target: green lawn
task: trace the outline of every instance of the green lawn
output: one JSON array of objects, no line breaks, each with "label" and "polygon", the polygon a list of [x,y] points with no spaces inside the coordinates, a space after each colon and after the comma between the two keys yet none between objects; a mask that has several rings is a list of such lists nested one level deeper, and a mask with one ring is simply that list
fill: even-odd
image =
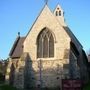
[{"label": "green lawn", "polygon": [[90,81],[88,84],[84,86],[83,90],[90,90]]},{"label": "green lawn", "polygon": [[0,90],[17,90],[17,89],[9,85],[1,85],[0,88]]},{"label": "green lawn", "polygon": [[[22,89],[17,89],[16,88],[9,85],[0,85],[0,90],[22,90]],[[53,88],[53,89],[42,89],[42,90],[61,90],[59,88]],[[35,88],[32,88],[30,90],[40,90]],[[26,90],[26,89],[23,89],[23,90]],[[29,89],[28,90],[29,90]]]},{"label": "green lawn", "polygon": [[[0,90],[18,90],[16,88],[9,85],[1,85],[0,88]],[[90,81],[88,84],[84,86],[83,90],[90,90]],[[49,89],[52,90],[58,90],[56,89]],[[31,90],[36,90],[34,89],[33,89]]]}]

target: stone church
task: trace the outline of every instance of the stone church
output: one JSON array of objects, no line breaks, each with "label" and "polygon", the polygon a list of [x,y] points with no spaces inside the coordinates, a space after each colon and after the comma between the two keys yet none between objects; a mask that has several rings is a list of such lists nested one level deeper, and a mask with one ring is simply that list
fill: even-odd
[{"label": "stone church", "polygon": [[9,59],[5,77],[6,79],[6,83],[9,84],[10,84],[18,88],[23,88],[40,87],[44,88],[46,87],[48,88],[61,87],[61,83],[62,79],[81,79],[86,82],[88,79],[88,75],[86,63],[87,61],[86,55],[84,51],[82,46],[78,40],[72,32],[65,22],[64,16],[64,12],[62,8],[58,4],[53,13],[46,4],[36,19],[34,23],[25,37],[18,35],[13,45],[9,55]]}]

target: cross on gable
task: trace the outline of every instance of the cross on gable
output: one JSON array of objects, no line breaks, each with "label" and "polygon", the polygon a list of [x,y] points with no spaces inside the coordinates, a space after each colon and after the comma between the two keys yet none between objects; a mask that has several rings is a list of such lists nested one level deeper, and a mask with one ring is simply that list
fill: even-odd
[{"label": "cross on gable", "polygon": [[46,5],[48,4],[48,0],[44,0]]}]

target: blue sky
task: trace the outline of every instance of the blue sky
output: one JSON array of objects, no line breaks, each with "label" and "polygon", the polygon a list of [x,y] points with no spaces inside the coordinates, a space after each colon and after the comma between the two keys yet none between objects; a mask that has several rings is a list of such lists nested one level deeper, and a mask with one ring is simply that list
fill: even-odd
[{"label": "blue sky", "polygon": [[[11,48],[17,36],[17,33],[20,32],[21,34],[21,36],[25,36],[28,32],[33,23],[43,7],[45,3],[44,4],[44,0],[0,0],[0,43],[0,59],[5,59],[7,58]],[[49,8],[53,11],[58,3],[60,4],[63,9],[65,13],[65,19],[67,24],[75,35],[79,40],[83,46],[84,50],[87,51],[90,47],[90,0],[49,0],[48,4]],[[33,40],[33,37],[32,38]]]}]

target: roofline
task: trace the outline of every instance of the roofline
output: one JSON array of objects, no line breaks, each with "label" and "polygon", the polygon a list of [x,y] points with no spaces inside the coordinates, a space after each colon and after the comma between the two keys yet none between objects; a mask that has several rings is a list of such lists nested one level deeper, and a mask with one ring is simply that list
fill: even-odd
[{"label": "roofline", "polygon": [[83,56],[85,57],[85,61],[87,62],[85,62],[87,65],[88,67],[88,62],[89,64],[87,56],[84,50],[82,48],[82,52],[84,55]]},{"label": "roofline", "polygon": [[17,37],[10,51],[9,56],[12,57],[12,55],[17,45],[19,40],[21,39],[19,38],[25,38],[27,37],[23,37],[17,36]]},{"label": "roofline", "polygon": [[[42,8],[34,22],[29,30],[29,32],[27,34],[25,39],[26,39],[33,27],[38,19],[46,5],[48,8],[48,4],[45,4],[43,8]],[[51,13],[53,12],[49,9]]]},{"label": "roofline", "polygon": [[59,5],[62,11],[64,12],[64,10],[63,10],[61,5],[58,3],[55,7],[53,11],[53,14],[56,9],[58,5]]},{"label": "roofline", "polygon": [[15,47],[16,47],[18,42],[20,38],[20,36],[17,36],[17,37],[10,51],[9,55],[10,57],[13,53],[15,49]]},{"label": "roofline", "polygon": [[[64,28],[68,28],[70,32],[74,37],[76,41],[81,47],[82,49],[83,47],[79,41],[76,37],[68,26],[63,26],[63,27],[67,33],[68,33],[66,29]],[[70,39],[73,41],[72,38]],[[68,35],[70,36],[69,33]],[[74,43],[75,42],[73,42],[73,43]]]}]

